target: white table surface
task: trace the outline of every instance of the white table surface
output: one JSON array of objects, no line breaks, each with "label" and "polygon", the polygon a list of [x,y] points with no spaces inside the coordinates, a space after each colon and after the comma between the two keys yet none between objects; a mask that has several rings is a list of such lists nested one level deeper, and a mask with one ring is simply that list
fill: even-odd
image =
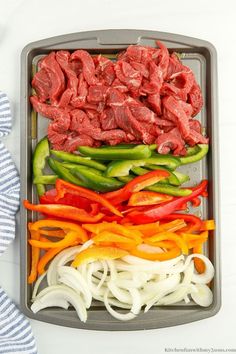
[{"label": "white table surface", "polygon": [[[215,317],[189,324],[166,329],[134,332],[101,332],[73,329],[43,323],[36,321],[31,322],[37,342],[39,354],[66,353],[106,354],[111,353],[135,353],[140,354],[150,349],[154,353],[164,353],[166,347],[179,348],[236,348],[235,330],[236,326],[236,312],[235,308],[236,290],[236,177],[236,164],[233,146],[235,142],[236,128],[235,106],[236,96],[235,84],[236,48],[235,36],[236,30],[234,1],[202,0],[195,1],[187,0],[138,0],[134,1],[128,0],[39,0],[0,0],[0,89],[9,95],[14,115],[14,125],[12,134],[4,140],[19,168],[20,156],[20,115],[19,111],[20,95],[20,52],[27,43],[52,36],[86,30],[117,28],[135,28],[156,30],[182,34],[208,40],[214,44],[218,53],[220,149],[221,156],[221,212],[222,234],[222,274],[223,304],[221,310]],[[16,239],[0,260],[0,284],[18,304],[20,287],[19,280],[19,232],[17,232]]]}]

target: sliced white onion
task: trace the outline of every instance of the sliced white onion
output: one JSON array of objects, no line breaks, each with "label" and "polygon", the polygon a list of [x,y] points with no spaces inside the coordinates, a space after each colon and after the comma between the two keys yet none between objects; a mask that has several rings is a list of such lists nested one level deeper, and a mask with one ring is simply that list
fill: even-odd
[{"label": "sliced white onion", "polygon": [[113,296],[121,302],[128,304],[132,304],[132,298],[129,291],[120,288],[113,282],[111,281],[107,283],[107,285],[109,289]]},{"label": "sliced white onion", "polygon": [[147,312],[153,305],[161,300],[164,296],[172,291],[174,291],[179,284],[181,279],[180,274],[174,274],[163,280],[157,283],[155,289],[155,294],[156,294],[151,300],[146,303],[146,306],[144,312]]},{"label": "sliced white onion", "polygon": [[116,279],[117,275],[117,269],[115,265],[117,263],[113,260],[107,260],[107,264],[109,268],[111,281],[114,281]]},{"label": "sliced white onion", "polygon": [[191,296],[195,303],[203,307],[207,307],[211,305],[213,301],[213,294],[211,290],[207,285],[203,284],[196,284],[195,286],[197,290],[198,291],[193,291],[191,292]]},{"label": "sliced white onion", "polygon": [[123,314],[116,311],[110,306],[108,295],[109,294],[109,290],[108,288],[104,296],[104,303],[107,310],[113,317],[119,320],[126,321],[133,319],[138,315],[141,309],[141,301],[139,292],[135,289],[130,289],[130,294],[133,300],[132,305],[130,312]]},{"label": "sliced white onion", "polygon": [[66,305],[66,303],[70,303],[75,309],[77,313],[78,316],[82,322],[86,322],[87,318],[87,313],[86,308],[84,302],[80,296],[80,295],[70,288],[66,286],[62,285],[56,285],[49,291],[35,300],[31,307],[32,311],[35,313],[44,308],[50,307],[53,306],[59,306]]},{"label": "sliced white onion", "polygon": [[80,273],[74,268],[67,266],[60,266],[62,267],[58,267],[58,269],[59,281],[66,285],[70,287],[78,293],[82,293],[83,296],[85,301],[86,308],[90,308],[92,301],[92,295],[86,282]]},{"label": "sliced white onion", "polygon": [[57,298],[53,293],[53,297],[50,292],[46,294],[45,295],[45,296],[36,300],[31,306],[31,310],[34,312],[32,313],[36,313],[43,309],[50,307],[58,307],[62,308],[66,310],[69,308],[69,302],[62,298]]},{"label": "sliced white onion", "polygon": [[180,302],[181,301],[187,296],[190,291],[190,285],[194,269],[194,265],[192,260],[187,269],[185,270],[184,275],[183,281],[177,285],[177,288],[168,295],[165,296],[158,300],[157,303],[159,305],[169,305]]},{"label": "sliced white onion", "polygon": [[48,285],[53,285],[58,284],[58,280],[57,267],[65,265],[69,262],[73,261],[75,256],[79,253],[88,248],[93,244],[93,240],[88,240],[81,246],[76,246],[68,248],[59,253],[52,261],[48,269],[47,278]]},{"label": "sliced white onion", "polygon": [[183,257],[182,255],[170,260],[164,261],[152,261],[143,259],[135,256],[129,255],[122,257],[122,261],[123,260],[127,263],[137,265],[150,265],[155,267],[155,269],[164,268],[168,268],[174,265],[179,262],[179,261],[184,259],[184,255]]},{"label": "sliced white onion", "polygon": [[58,280],[57,267],[59,264],[62,265],[66,264],[71,257],[73,257],[74,260],[74,256],[80,251],[81,247],[82,246],[75,246],[64,250],[57,255],[51,262],[48,268],[47,275],[47,282],[49,286],[58,284]]},{"label": "sliced white onion", "polygon": [[45,277],[47,273],[46,271],[45,273],[44,273],[38,277],[37,281],[35,283],[32,294],[32,300],[33,302],[36,297],[38,292],[39,286],[40,288],[41,283]]},{"label": "sliced white onion", "polygon": [[202,260],[205,264],[205,272],[201,274],[195,273],[194,273],[192,277],[192,281],[193,283],[202,284],[206,284],[210,282],[213,279],[214,275],[214,268],[210,260],[205,256],[201,254],[192,254],[187,257],[186,261],[185,263],[187,267],[193,258],[198,258]]},{"label": "sliced white onion", "polygon": [[[205,307],[209,306],[213,300],[213,296],[211,291],[205,284],[209,282],[214,276],[214,270],[213,266],[206,256],[195,254],[185,257],[183,255],[167,261],[152,261],[146,260],[130,255],[117,260],[106,260],[96,261],[80,265],[77,269],[73,268],[68,265],[78,253],[92,245],[91,239],[82,246],[71,247],[63,251],[53,259],[46,273],[39,277],[35,284],[32,297],[33,304],[32,311],[36,312],[46,307],[57,306],[67,309],[70,303],[74,306],[78,314],[82,321],[86,321],[87,317],[87,313],[86,308],[90,307],[93,299],[103,302],[109,313],[117,319],[125,321],[133,319],[141,311],[141,307],[145,305],[145,313],[154,305],[169,305],[177,303],[181,301],[190,302],[189,295],[199,305]],[[198,257],[204,261],[207,270],[202,274],[198,274],[194,272],[193,257]],[[48,286],[38,293],[40,285],[47,274],[47,278]],[[127,313],[119,313],[111,307],[115,306],[118,308],[131,310]]]},{"label": "sliced white onion", "polygon": [[102,259],[101,263],[103,267],[103,271],[102,276],[100,279],[100,281],[97,286],[97,290],[99,290],[106,280],[107,279],[108,271],[108,266],[106,262],[107,261],[103,261]]}]

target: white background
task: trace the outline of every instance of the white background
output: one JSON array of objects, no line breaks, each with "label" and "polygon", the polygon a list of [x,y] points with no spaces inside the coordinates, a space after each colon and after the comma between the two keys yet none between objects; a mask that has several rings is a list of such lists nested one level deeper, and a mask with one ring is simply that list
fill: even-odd
[{"label": "white background", "polygon": [[[88,354],[133,353],[140,354],[144,352],[164,353],[164,347],[236,348],[235,330],[236,326],[236,312],[235,308],[236,290],[236,163],[235,153],[236,119],[235,114],[236,92],[235,86],[236,48],[235,34],[236,30],[235,18],[236,12],[234,1],[200,0],[196,1],[186,0],[138,0],[134,1],[124,0],[30,0],[0,0],[0,89],[6,92],[10,98],[14,115],[14,125],[12,133],[5,141],[19,168],[19,154],[20,144],[19,131],[21,118],[19,113],[20,91],[20,52],[27,43],[41,39],[62,34],[86,30],[117,28],[149,29],[176,33],[208,40],[214,44],[218,53],[220,154],[221,166],[221,184],[222,262],[222,275],[223,303],[221,311],[215,317],[187,325],[157,330],[134,332],[101,332],[72,329],[43,323],[35,321],[31,321],[40,354],[84,353]],[[0,284],[18,304],[20,287],[19,280],[19,232],[17,232],[16,239],[0,260]]]}]

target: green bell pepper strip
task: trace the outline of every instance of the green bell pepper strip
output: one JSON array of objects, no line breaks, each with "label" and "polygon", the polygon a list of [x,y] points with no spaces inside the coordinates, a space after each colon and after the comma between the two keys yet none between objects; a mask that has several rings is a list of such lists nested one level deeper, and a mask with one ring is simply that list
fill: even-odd
[{"label": "green bell pepper strip", "polygon": [[[139,172],[144,174],[144,172],[145,171],[145,173],[149,172],[149,169],[150,169],[153,170],[165,170],[169,172],[170,176],[167,178],[163,180],[161,180],[157,183],[162,183],[167,184],[165,183],[171,184],[177,186],[181,185],[180,184],[180,182],[178,178],[171,170],[167,168],[162,166],[152,165],[148,165],[146,166],[148,169],[145,169],[141,168],[142,170]],[[137,169],[137,173],[139,170],[140,168],[138,168]],[[141,171],[143,170],[145,170],[143,171],[143,172]],[[135,172],[134,170],[133,172]]]},{"label": "green bell pepper strip", "polygon": [[198,147],[198,151],[194,154],[191,153],[188,157],[188,153],[187,151],[187,156],[180,157],[181,166],[182,165],[196,162],[202,159],[207,154],[209,149],[209,145],[207,144],[198,144],[197,147]]},{"label": "green bell pepper strip", "polygon": [[41,176],[36,176],[33,181],[34,184],[55,184],[56,180],[59,177],[56,175],[45,175]]},{"label": "green bell pepper strip", "polygon": [[143,159],[147,158],[151,156],[151,151],[147,145],[138,145],[132,148],[122,148],[116,147],[108,148],[99,149],[101,148],[95,148],[84,146],[80,146],[78,149],[81,154],[95,159],[108,160],[120,160],[131,159],[136,160]]},{"label": "green bell pepper strip", "polygon": [[138,160],[112,161],[109,165],[108,163],[107,169],[105,173],[107,177],[113,177],[128,176],[131,169],[135,167],[145,166],[150,164],[159,165],[166,167],[172,170],[176,168],[180,164],[180,160],[178,158],[167,155],[157,155],[157,157],[151,157],[146,159]]},{"label": "green bell pepper strip", "polygon": [[95,174],[99,175],[103,175],[103,172],[99,170],[89,167],[82,165],[70,163],[64,162],[63,161],[62,165],[69,170],[71,170],[77,167],[79,168],[83,168],[89,170]]},{"label": "green bell pepper strip", "polygon": [[93,160],[89,157],[82,157],[78,155],[73,154],[61,151],[54,150],[50,150],[51,154],[60,159],[67,162],[71,162],[77,164],[88,166],[94,168],[98,170],[104,171],[106,170],[106,166],[103,164],[99,162]]},{"label": "green bell pepper strip", "polygon": [[59,162],[54,159],[50,158],[48,158],[48,163],[50,168],[62,179],[66,181],[80,186],[87,187],[81,180],[77,178],[72,174],[71,174],[69,170],[62,165],[63,164]]},{"label": "green bell pepper strip", "polygon": [[157,183],[147,188],[144,188],[147,190],[156,192],[170,195],[175,196],[187,196],[191,194],[192,192],[192,190],[183,188],[179,188],[171,185],[169,184],[163,184]]},{"label": "green bell pepper strip", "polygon": [[98,192],[108,192],[116,190],[120,188],[125,184],[121,182],[114,178],[111,178],[105,177],[96,173],[94,173],[93,169],[90,169],[83,166],[78,166],[71,170],[72,174],[77,177],[81,180],[86,184],[87,188],[94,190]]},{"label": "green bell pepper strip", "polygon": [[173,171],[172,173],[177,177],[180,183],[181,186],[183,183],[184,183],[189,181],[190,179],[191,178],[187,175],[183,174],[178,171]]},{"label": "green bell pepper strip", "polygon": [[[43,176],[43,169],[45,168],[46,162],[47,157],[50,155],[49,144],[47,137],[44,137],[43,139],[39,141],[35,148],[32,161],[34,178],[38,177],[39,176]],[[39,183],[37,184],[36,185],[36,189],[39,196],[43,195],[45,192],[45,188],[44,184],[40,183]]]},{"label": "green bell pepper strip", "polygon": [[130,175],[128,176],[123,176],[117,177],[118,180],[124,183],[127,183],[131,181],[135,176],[134,175]]},{"label": "green bell pepper strip", "polygon": [[[137,144],[132,144],[132,143],[130,144],[120,144],[112,146],[108,145],[103,145],[98,148],[103,149],[118,149],[116,148],[122,149],[129,148],[133,148],[137,146]],[[150,144],[152,145],[148,145],[149,149],[152,151],[156,150],[157,146],[156,144]],[[147,145],[143,145],[141,146],[146,146]],[[142,145],[138,145],[140,146]]]}]

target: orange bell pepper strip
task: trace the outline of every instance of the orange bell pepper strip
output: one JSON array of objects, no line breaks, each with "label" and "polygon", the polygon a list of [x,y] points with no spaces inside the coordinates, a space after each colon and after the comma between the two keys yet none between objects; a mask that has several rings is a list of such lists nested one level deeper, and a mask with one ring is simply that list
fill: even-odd
[{"label": "orange bell pepper strip", "polygon": [[181,249],[180,251],[179,247],[175,247],[166,252],[161,253],[155,252],[149,252],[138,249],[138,247],[137,247],[130,250],[130,254],[135,256],[141,258],[154,261],[163,261],[171,259],[176,257],[180,255],[181,253]]},{"label": "orange bell pepper strip", "polygon": [[181,250],[184,255],[188,255],[188,247],[186,243],[180,236],[170,232],[164,232],[155,235],[149,238],[145,239],[145,242],[148,244],[155,245],[156,242],[159,242],[165,240],[170,240],[175,242],[176,244]]},{"label": "orange bell pepper strip", "polygon": [[200,229],[201,231],[210,230],[208,231],[212,230],[215,230],[215,224],[214,220],[204,220],[206,221],[202,221],[202,224]]},{"label": "orange bell pepper strip", "polygon": [[62,240],[55,242],[50,242],[52,241],[45,242],[37,240],[29,240],[29,242],[32,246],[42,248],[52,248],[65,247],[70,246],[76,242],[74,241],[81,240],[80,234],[74,231],[69,231],[66,236]]},{"label": "orange bell pepper strip", "polygon": [[159,222],[155,222],[155,223],[144,224],[136,225],[127,226],[125,227],[132,231],[137,230],[141,232],[143,236],[144,237],[148,237],[152,236],[158,232],[159,230]]},{"label": "orange bell pepper strip", "polygon": [[100,233],[104,231],[107,231],[125,236],[129,238],[134,239],[141,242],[142,234],[139,230],[130,230],[126,227],[122,225],[118,224],[114,222],[111,223],[107,222],[101,222],[103,223],[91,224],[83,224],[82,227],[86,230],[96,234]]},{"label": "orange bell pepper strip", "polygon": [[87,213],[85,210],[75,207],[66,205],[54,204],[39,204],[35,205],[30,203],[28,200],[24,200],[23,204],[26,209],[43,213],[52,216],[61,218],[65,218],[76,221],[83,222],[96,222],[100,220],[101,220],[104,215],[105,214],[99,213],[95,216]]},{"label": "orange bell pepper strip", "polygon": [[[36,280],[37,276],[37,269],[40,256],[40,248],[32,246],[31,255],[31,268],[30,273],[28,277],[28,283],[31,284]],[[30,228],[31,224],[28,224],[32,240],[39,240],[40,235],[38,231],[32,230]]]},{"label": "orange bell pepper strip", "polygon": [[65,237],[65,233],[64,230],[59,230],[61,229],[55,230],[47,230],[49,229],[45,230],[43,229],[42,231],[42,229],[39,231],[41,236],[42,235],[53,237],[56,237],[61,238]]},{"label": "orange bell pepper strip", "polygon": [[[51,260],[59,253],[67,247],[58,247],[56,248],[52,248],[48,249],[45,253],[40,259],[38,263],[37,270],[39,275],[45,273],[45,268],[46,266],[49,262]],[[78,242],[73,243],[75,244],[71,244],[71,246],[74,246],[78,244]]]},{"label": "orange bell pepper strip", "polygon": [[[195,268],[197,271],[197,272],[201,274],[205,272],[205,264],[202,260],[198,258],[194,258],[194,262]],[[200,244],[194,247],[193,248],[193,253],[201,254],[203,253],[203,249],[202,244]]]},{"label": "orange bell pepper strip", "polygon": [[61,221],[59,220],[49,219],[41,219],[33,223],[31,223],[30,228],[31,230],[35,230],[40,232],[40,233],[45,231],[45,230],[41,228],[59,228],[63,230],[65,234],[70,230],[81,232],[82,230],[82,234],[86,234],[86,238],[85,242],[87,240],[87,236],[86,231],[81,228],[82,227],[77,224],[72,222]]},{"label": "orange bell pepper strip", "polygon": [[117,208],[109,201],[103,196],[102,195],[85,188],[80,186],[74,185],[73,184],[57,178],[56,183],[56,187],[57,193],[56,200],[59,199],[63,198],[66,193],[70,193],[78,196],[86,198],[90,200],[98,203],[102,205],[109,210],[114,214],[118,216],[123,217],[123,216]]},{"label": "orange bell pepper strip", "polygon": [[175,197],[169,195],[155,192],[149,191],[139,191],[141,192],[137,192],[133,193],[129,199],[128,204],[128,206],[142,206],[149,205],[160,204],[171,200]]},{"label": "orange bell pepper strip", "polygon": [[190,232],[188,233],[195,231],[200,231],[202,224],[202,222],[200,218],[194,215],[190,214],[173,213],[173,214],[166,215],[164,218],[165,221],[180,219],[184,219],[182,220],[188,225],[181,231],[186,232]]},{"label": "orange bell pepper strip", "polygon": [[177,234],[182,237],[182,238],[187,244],[189,249],[194,247],[200,244],[200,245],[207,241],[208,237],[208,231],[205,231],[200,234],[197,234],[181,233]]},{"label": "orange bell pepper strip", "polygon": [[113,247],[91,247],[79,253],[78,254],[75,258],[71,265],[73,267],[77,267],[83,263],[88,262],[92,262],[98,260],[116,259],[121,258],[127,255],[128,253],[127,251]]},{"label": "orange bell pepper strip", "polygon": [[176,243],[174,241],[168,240],[163,240],[165,241],[160,241],[155,243],[155,246],[158,247],[168,249],[174,248],[176,247]]},{"label": "orange bell pepper strip", "polygon": [[170,222],[162,224],[160,224],[159,230],[161,231],[165,231],[174,232],[179,230],[185,227],[186,225],[185,221],[182,219],[177,219]]},{"label": "orange bell pepper strip", "polygon": [[135,245],[141,243],[142,241],[142,239],[140,239],[140,242],[135,242],[135,240],[127,237],[116,234],[112,232],[106,231],[104,231],[98,234],[94,237],[92,239],[96,245],[104,242],[122,243],[126,243]]},{"label": "orange bell pepper strip", "polygon": [[[80,225],[73,223],[55,220],[47,219],[42,219],[30,224],[30,229],[33,230],[41,232],[39,233],[46,231],[42,228],[61,228],[65,235],[65,237],[69,230],[70,231],[75,231],[76,234],[77,232],[77,237],[79,241],[80,239],[82,243],[86,242],[88,240],[88,236],[86,230],[83,229]],[[56,231],[54,230],[46,230],[49,231]]]}]

